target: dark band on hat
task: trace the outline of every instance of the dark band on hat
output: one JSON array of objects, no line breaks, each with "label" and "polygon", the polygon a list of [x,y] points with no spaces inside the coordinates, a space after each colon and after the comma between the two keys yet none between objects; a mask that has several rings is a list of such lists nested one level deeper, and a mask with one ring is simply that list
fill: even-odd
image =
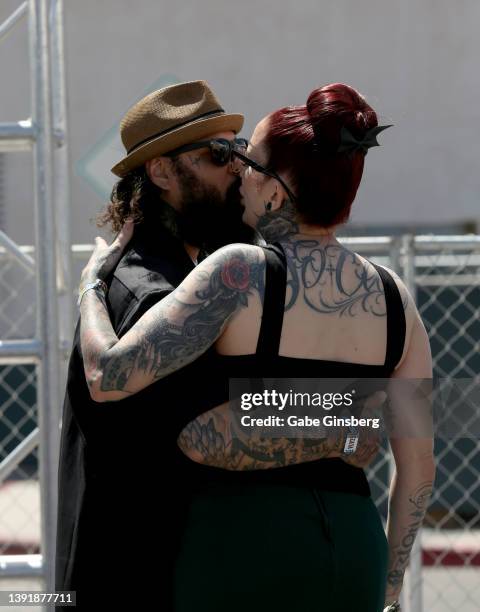
[{"label": "dark band on hat", "polygon": [[196,117],[175,125],[172,127],[157,133],[141,141],[127,151],[127,155],[129,155],[141,146],[161,136],[165,135],[178,129],[179,128],[194,122],[200,119],[212,116],[220,116],[225,114],[224,109],[220,108],[219,109],[207,112]]}]

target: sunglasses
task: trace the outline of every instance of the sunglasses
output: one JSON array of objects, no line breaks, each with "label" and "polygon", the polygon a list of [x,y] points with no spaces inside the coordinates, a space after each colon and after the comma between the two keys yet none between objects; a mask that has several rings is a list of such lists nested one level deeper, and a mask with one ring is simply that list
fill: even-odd
[{"label": "sunglasses", "polygon": [[285,190],[291,201],[295,201],[296,197],[290,189],[285,182],[276,172],[269,170],[258,163],[252,160],[239,151],[234,151],[234,155],[239,159],[246,165],[259,172],[265,175],[275,179],[280,183]]},{"label": "sunglasses", "polygon": [[238,138],[231,140],[220,138],[196,142],[179,147],[167,153],[166,156],[170,157],[178,155],[182,153],[199,149],[208,148],[210,153],[211,160],[215,165],[224,166],[233,161],[233,156],[240,151],[246,151],[249,142],[243,138]]}]

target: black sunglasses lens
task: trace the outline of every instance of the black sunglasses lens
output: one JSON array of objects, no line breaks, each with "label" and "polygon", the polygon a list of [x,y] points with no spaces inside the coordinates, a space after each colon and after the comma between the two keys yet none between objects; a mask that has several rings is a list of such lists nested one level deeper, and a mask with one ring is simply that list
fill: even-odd
[{"label": "black sunglasses lens", "polygon": [[210,149],[212,160],[214,163],[220,166],[226,165],[230,161],[231,155],[231,146],[229,140],[222,140],[214,140],[210,142]]},{"label": "black sunglasses lens", "polygon": [[241,151],[245,151],[248,147],[248,140],[247,140],[243,138],[236,138],[234,141],[234,146]]}]

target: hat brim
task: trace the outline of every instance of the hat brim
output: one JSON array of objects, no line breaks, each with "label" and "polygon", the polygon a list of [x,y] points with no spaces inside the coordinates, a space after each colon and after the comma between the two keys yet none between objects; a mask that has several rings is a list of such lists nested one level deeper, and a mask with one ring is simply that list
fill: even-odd
[{"label": "hat brim", "polygon": [[155,157],[163,155],[177,148],[215,133],[225,131],[232,131],[237,133],[242,129],[244,121],[244,116],[240,114],[223,114],[216,117],[212,117],[192,122],[146,143],[125,157],[118,163],[111,168],[111,172],[122,178],[130,171],[142,165],[147,161]]}]

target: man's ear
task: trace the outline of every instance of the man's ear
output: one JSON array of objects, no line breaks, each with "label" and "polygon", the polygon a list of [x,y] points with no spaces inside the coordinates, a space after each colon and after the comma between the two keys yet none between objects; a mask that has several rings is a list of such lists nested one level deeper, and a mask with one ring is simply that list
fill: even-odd
[{"label": "man's ear", "polygon": [[145,166],[147,175],[154,184],[163,190],[167,191],[171,189],[173,174],[171,164],[171,160],[166,157],[156,157],[146,162]]}]

